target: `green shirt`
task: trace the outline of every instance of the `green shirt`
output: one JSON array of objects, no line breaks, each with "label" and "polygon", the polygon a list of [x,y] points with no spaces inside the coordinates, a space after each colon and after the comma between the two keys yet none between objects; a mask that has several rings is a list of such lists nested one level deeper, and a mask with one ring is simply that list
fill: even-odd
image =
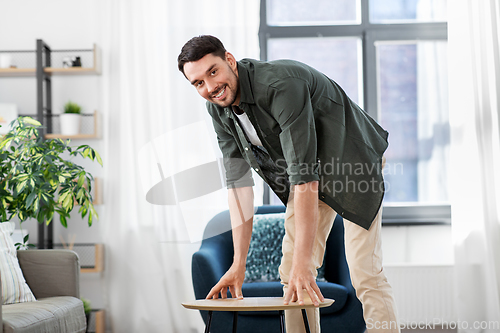
[{"label": "green shirt", "polygon": [[339,85],[318,71],[300,62],[285,60],[263,62],[250,59],[243,59],[237,63],[241,96],[239,107],[247,114],[263,145],[263,156],[268,156],[277,168],[273,172],[287,179],[286,184],[281,183],[261,169],[263,158],[256,155],[260,150],[249,143],[230,107],[223,108],[207,101],[207,108],[212,118],[224,160],[227,188],[252,186],[250,166],[262,177],[286,204],[289,186],[319,180],[319,198],[343,217],[367,229],[377,214],[384,195],[384,187],[381,163],[383,154],[388,145],[387,141],[388,133],[346,95]]}]

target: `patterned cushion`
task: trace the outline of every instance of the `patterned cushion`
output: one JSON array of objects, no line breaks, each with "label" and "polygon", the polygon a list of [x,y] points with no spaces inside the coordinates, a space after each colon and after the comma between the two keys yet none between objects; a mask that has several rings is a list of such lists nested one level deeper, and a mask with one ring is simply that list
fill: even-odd
[{"label": "patterned cushion", "polygon": [[2,304],[9,304],[14,303],[34,301],[36,300],[29,287],[26,283],[17,258],[17,252],[11,236],[14,228],[13,224],[9,222],[2,222],[0,225],[0,266],[2,295]]},{"label": "patterned cushion", "polygon": [[[276,213],[272,214],[255,214],[253,221],[253,229],[246,266],[245,283],[253,282],[280,281],[279,273],[278,269],[281,263],[282,251],[282,242],[285,232],[284,223],[285,213]],[[322,266],[318,271],[318,281],[324,280],[324,267]]]}]

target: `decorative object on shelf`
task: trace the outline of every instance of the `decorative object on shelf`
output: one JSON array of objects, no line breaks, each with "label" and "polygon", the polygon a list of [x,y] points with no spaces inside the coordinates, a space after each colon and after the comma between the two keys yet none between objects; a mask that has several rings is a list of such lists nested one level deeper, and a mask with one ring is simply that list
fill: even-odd
[{"label": "decorative object on shelf", "polygon": [[73,62],[71,58],[72,57],[64,57],[62,60],[63,64],[63,68],[69,68],[73,66]]},{"label": "decorative object on shelf", "polygon": [[40,224],[45,223],[50,224],[55,213],[59,214],[61,224],[67,228],[67,220],[76,204],[80,205],[79,212],[82,218],[88,217],[88,225],[91,226],[94,219],[98,217],[94,207],[91,191],[93,176],[81,166],[64,157],[68,152],[70,157],[79,155],[97,161],[102,167],[102,160],[97,151],[87,145],[81,145],[77,147],[69,146],[71,140],[53,139],[43,140],[39,133],[41,123],[29,117],[20,117],[11,124],[12,130],[5,135],[0,142],[0,221],[9,221],[16,215],[22,223],[29,218],[36,218]]},{"label": "decorative object on shelf", "polygon": [[0,103],[0,135],[2,134],[6,134],[10,129],[9,124],[13,121],[18,117],[17,107],[16,104],[14,104]]},{"label": "decorative object on shelf", "polygon": [[12,56],[9,54],[0,54],[0,68],[10,68],[12,65]]},{"label": "decorative object on shelf", "polygon": [[64,113],[60,115],[61,134],[66,135],[75,135],[79,134],[80,130],[81,118],[81,107],[76,103],[69,101],[64,105]]},{"label": "decorative object on shelf", "polygon": [[82,57],[76,56],[74,57],[72,57],[72,67],[82,67],[81,58]]}]

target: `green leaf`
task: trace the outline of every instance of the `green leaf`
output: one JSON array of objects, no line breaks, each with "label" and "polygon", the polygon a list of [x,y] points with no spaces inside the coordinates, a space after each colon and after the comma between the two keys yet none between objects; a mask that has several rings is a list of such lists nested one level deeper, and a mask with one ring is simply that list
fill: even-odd
[{"label": "green leaf", "polygon": [[60,221],[63,226],[63,227],[67,228],[67,220],[65,216],[64,215],[60,215]]},{"label": "green leaf", "polygon": [[26,186],[27,180],[21,182],[17,185],[16,190],[16,192],[19,193],[23,191],[23,190]]},{"label": "green leaf", "polygon": [[29,124],[36,126],[41,126],[41,123],[36,120],[32,119],[34,118],[28,117],[23,117],[22,120],[23,121]]},{"label": "green leaf", "polygon": [[85,173],[83,172],[82,171],[79,175],[78,184],[77,182],[78,187],[82,187],[85,180]]},{"label": "green leaf", "polygon": [[24,237],[23,242],[26,243],[27,243],[29,239],[29,234],[28,234]]},{"label": "green leaf", "polygon": [[33,193],[30,193],[27,199],[26,204],[26,208],[30,208],[30,207],[32,204],[37,195],[36,192],[31,192]]},{"label": "green leaf", "polygon": [[39,205],[40,199],[38,195],[34,201],[33,208],[33,210],[36,212],[38,212],[39,208]]},{"label": "green leaf", "polygon": [[102,167],[103,165],[103,164],[100,154],[96,151],[95,152],[97,161]]},{"label": "green leaf", "polygon": [[88,225],[89,227],[92,226],[93,218],[93,214],[91,213],[89,213],[88,220]]}]

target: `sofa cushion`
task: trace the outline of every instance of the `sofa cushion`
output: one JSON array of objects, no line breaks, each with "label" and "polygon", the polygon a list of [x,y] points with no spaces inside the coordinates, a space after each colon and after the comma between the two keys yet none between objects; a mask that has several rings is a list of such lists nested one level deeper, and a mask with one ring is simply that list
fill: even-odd
[{"label": "sofa cushion", "polygon": [[0,222],[0,269],[2,293],[2,304],[6,304],[35,301],[35,297],[26,282],[20,267],[15,246],[11,235],[14,229],[14,225],[9,222]]},{"label": "sofa cushion", "polygon": [[34,302],[30,302],[11,304],[2,306],[3,325],[4,333],[36,333],[49,332],[53,333],[72,332],[85,332],[86,328],[86,320],[82,300],[69,296],[60,296],[56,297],[44,298]]},{"label": "sofa cushion", "polygon": [[[282,242],[285,232],[284,222],[285,218],[285,213],[274,213],[270,214],[254,214],[252,235],[246,264],[245,283],[255,282],[280,281],[280,278],[278,269],[281,263],[282,251]],[[318,271],[317,281],[324,281],[324,265]]]}]

